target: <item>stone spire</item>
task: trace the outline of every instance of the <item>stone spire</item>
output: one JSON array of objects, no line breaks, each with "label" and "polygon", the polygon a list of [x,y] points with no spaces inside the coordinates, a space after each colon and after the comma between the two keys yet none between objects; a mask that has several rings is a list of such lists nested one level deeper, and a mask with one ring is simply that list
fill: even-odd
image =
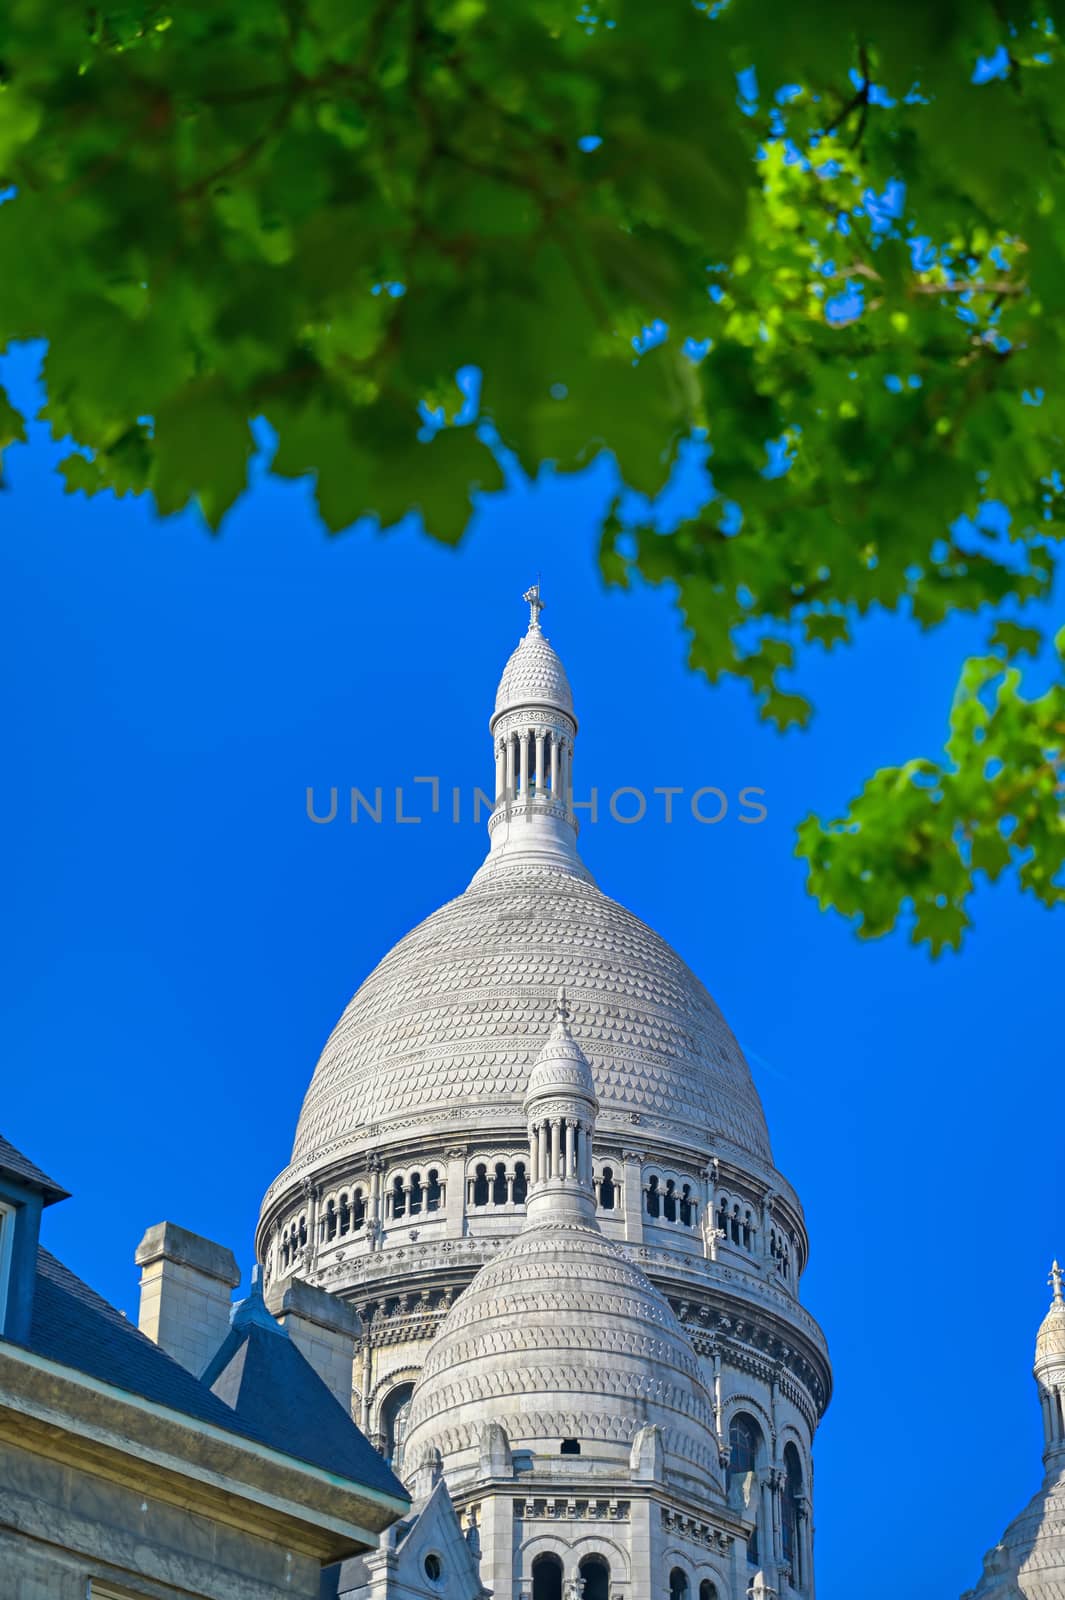
[{"label": "stone spire", "polygon": [[530,1188],[526,1214],[526,1228],[566,1218],[597,1227],[592,1158],[592,1144],[598,1104],[592,1072],[587,1059],[570,1032],[570,1013],[564,989],[558,991],[552,1029],[531,1070],[524,1100],[530,1147]]},{"label": "stone spire", "polygon": [[1040,1398],[1045,1440],[1044,1457],[1049,1469],[1052,1464],[1060,1468],[1065,1461],[1065,1294],[1063,1290],[1063,1271],[1056,1259],[1052,1264],[1047,1282],[1052,1289],[1051,1304],[1037,1334],[1034,1373]]},{"label": "stone spire", "polygon": [[522,596],[531,608],[527,630],[506,664],[497,691],[490,728],[493,738],[495,762],[494,807],[488,824],[492,850],[480,873],[488,875],[500,865],[514,863],[555,867],[586,879],[590,878],[576,852],[577,825],[573,805],[573,751],[577,728],[572,693],[563,664],[541,629],[543,602],[539,581]]},{"label": "stone spire", "polygon": [[540,632],[540,625],[539,614],[544,607],[544,602],[541,596],[541,585],[539,579],[523,595],[523,599],[530,607],[529,631]]}]

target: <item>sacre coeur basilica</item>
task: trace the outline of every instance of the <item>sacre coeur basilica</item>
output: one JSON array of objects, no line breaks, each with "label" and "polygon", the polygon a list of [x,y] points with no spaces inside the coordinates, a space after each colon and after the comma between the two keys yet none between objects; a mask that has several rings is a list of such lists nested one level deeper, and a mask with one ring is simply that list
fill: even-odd
[{"label": "sacre coeur basilica", "polygon": [[[136,1326],[40,1243],[41,1216],[70,1194],[0,1134],[0,1600],[815,1600],[814,1439],[833,1379],[823,1333],[799,1299],[809,1245],[799,1197],[775,1167],[761,1105],[742,1051],[706,990],[665,941],[599,889],[578,853],[572,779],[578,724],[566,671],[542,630],[539,585],[528,591],[529,627],[504,668],[490,722],[496,770],[487,856],[466,889],[405,936],[361,985],[326,1043],[306,1094],[289,1163],[262,1199],[251,1288],[233,1304],[241,1273],[230,1249],[166,1220],[148,1227],[135,1254],[142,1275]],[[968,1600],[1065,1600],[1065,1275],[1055,1262],[1033,1362],[1044,1441],[1042,1484],[992,1548]],[[900,1593],[907,1593],[905,1529],[899,1531]]]},{"label": "sacre coeur basilica", "polygon": [[799,1298],[809,1246],[799,1197],[775,1166],[762,1107],[741,1049],[706,989],[666,942],[599,888],[578,852],[571,779],[579,724],[565,668],[541,628],[539,587],[533,587],[528,629],[504,668],[490,722],[496,773],[488,855],[467,888],[403,938],[358,989],[325,1046],[306,1095],[289,1164],[265,1194],[255,1243],[272,1305],[294,1279],[343,1300],[358,1320],[352,1415],[413,1494],[412,1518],[339,1570],[337,1594],[351,1600],[397,1600],[437,1593],[461,1600],[728,1600],[814,1593],[813,1440],[833,1383],[824,1335]]}]

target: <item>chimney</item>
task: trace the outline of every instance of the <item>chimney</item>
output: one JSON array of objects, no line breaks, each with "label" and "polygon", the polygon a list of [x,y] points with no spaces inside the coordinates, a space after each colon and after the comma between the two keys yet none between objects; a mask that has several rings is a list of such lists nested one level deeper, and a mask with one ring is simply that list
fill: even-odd
[{"label": "chimney", "polygon": [[134,1257],[141,1270],[138,1328],[196,1376],[200,1376],[228,1334],[232,1289],[240,1282],[240,1273],[231,1250],[169,1222],[163,1222],[147,1229]]},{"label": "chimney", "polygon": [[295,1277],[275,1281],[266,1289],[265,1300],[267,1308],[289,1335],[296,1347],[329,1388],[348,1414],[352,1413],[353,1367],[356,1345],[361,1335],[361,1326],[357,1311],[337,1296]]}]

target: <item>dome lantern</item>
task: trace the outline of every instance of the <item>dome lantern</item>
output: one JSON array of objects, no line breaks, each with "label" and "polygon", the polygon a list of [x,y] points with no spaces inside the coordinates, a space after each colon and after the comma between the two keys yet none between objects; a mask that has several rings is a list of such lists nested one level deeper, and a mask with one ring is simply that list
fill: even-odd
[{"label": "dome lantern", "polygon": [[573,749],[577,728],[572,693],[563,663],[543,633],[539,619],[544,603],[538,581],[522,596],[531,608],[527,631],[508,660],[498,686],[490,728],[493,737],[495,761],[494,807],[488,824],[492,850],[482,872],[491,872],[498,864],[519,858],[530,862],[563,867],[587,877],[576,853],[577,826],[573,805]]}]

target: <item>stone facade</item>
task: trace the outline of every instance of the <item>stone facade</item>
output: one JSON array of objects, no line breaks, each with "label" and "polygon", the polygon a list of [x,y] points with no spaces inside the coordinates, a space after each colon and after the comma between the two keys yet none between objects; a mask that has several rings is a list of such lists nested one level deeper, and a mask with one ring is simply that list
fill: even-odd
[{"label": "stone facade", "polygon": [[[812,1442],[832,1389],[825,1339],[798,1297],[809,1246],[799,1198],[774,1166],[763,1111],[740,1047],[705,988],[663,940],[598,888],[577,852],[572,788],[577,719],[565,670],[541,631],[535,590],[529,630],[506,666],[491,724],[497,782],[488,856],[466,891],[403,938],[357,992],[326,1045],[306,1096],[290,1164],[265,1194],[256,1241],[271,1293],[296,1276],[345,1300],[359,1315],[352,1405],[364,1430],[414,1481],[425,1463],[407,1460],[403,1434],[423,1413],[414,1393],[456,1304],[480,1275],[520,1255],[542,1154],[532,1145],[523,1102],[560,984],[565,986],[573,1036],[587,1059],[596,1100],[594,1134],[580,1152],[596,1237],[648,1285],[685,1343],[705,1405],[702,1486],[684,1487],[671,1464],[666,1427],[640,1444],[641,1472],[664,1451],[664,1477],[634,1478],[631,1457],[643,1424],[614,1392],[605,1400],[603,1433],[627,1487],[598,1497],[559,1448],[572,1397],[536,1405],[554,1418],[520,1451],[507,1493],[487,1499],[478,1492],[481,1442],[472,1435],[441,1467],[466,1536],[481,1553],[481,1578],[499,1600],[525,1600],[536,1554],[560,1556],[563,1582],[597,1600],[598,1572],[581,1575],[580,1560],[608,1562],[611,1596],[741,1600],[752,1584],[768,1594],[813,1596]],[[670,1382],[663,1350],[643,1353],[648,1392]],[[489,1380],[488,1353],[456,1371],[455,1386]]]},{"label": "stone facade", "polygon": [[[404,1492],[283,1328],[268,1314],[256,1289],[228,1315],[208,1356],[218,1370],[196,1375],[131,1323],[38,1244],[42,1210],[67,1194],[0,1137],[0,1203],[4,1233],[0,1255],[0,1596],[13,1600],[320,1600],[323,1569],[375,1546],[379,1535],[410,1507]],[[145,1268],[144,1318],[192,1364],[215,1298],[215,1284],[235,1274],[230,1253],[166,1223],[149,1231],[139,1256]],[[351,1310],[334,1302],[332,1324],[353,1321]]]}]

